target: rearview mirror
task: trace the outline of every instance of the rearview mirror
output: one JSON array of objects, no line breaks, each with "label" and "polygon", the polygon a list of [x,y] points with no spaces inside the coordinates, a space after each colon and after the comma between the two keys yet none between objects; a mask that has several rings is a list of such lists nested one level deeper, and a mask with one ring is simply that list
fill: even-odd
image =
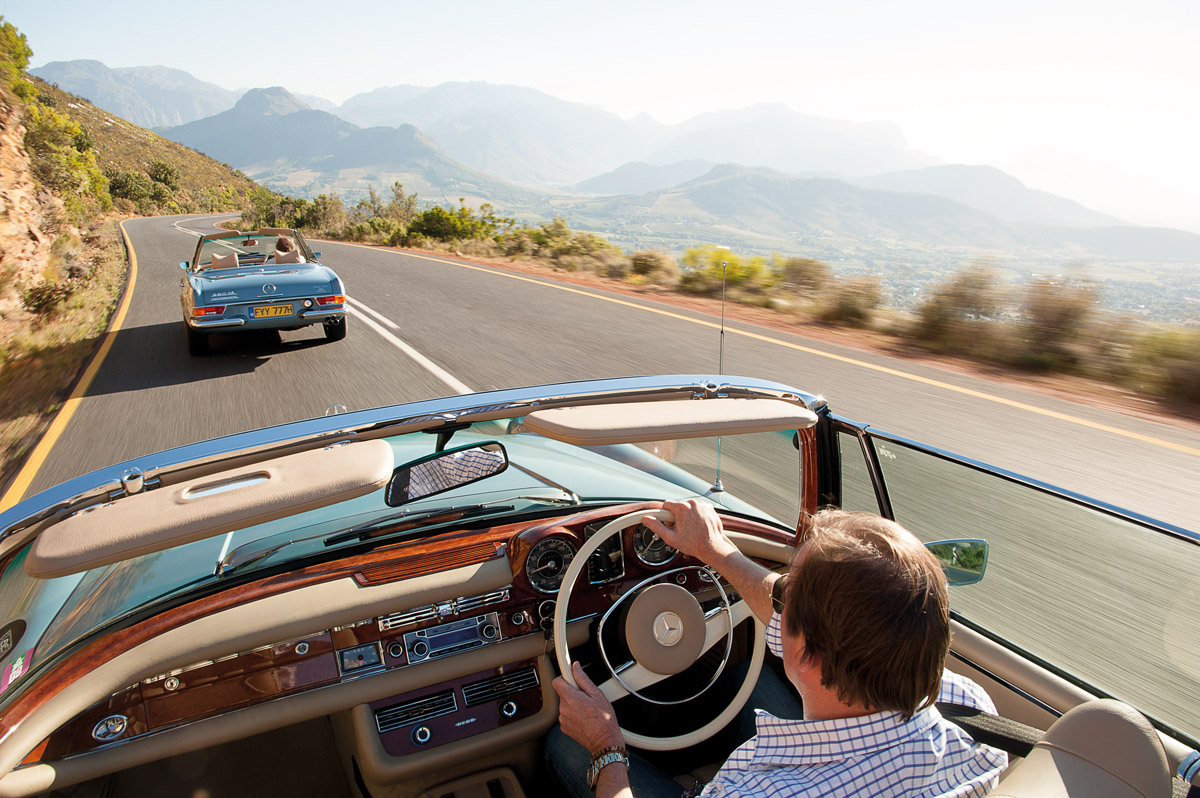
[{"label": "rearview mirror", "polygon": [[952,539],[930,542],[925,544],[941,565],[950,586],[960,586],[974,584],[982,580],[986,569],[989,548],[986,540],[978,539]]},{"label": "rearview mirror", "polygon": [[506,450],[497,441],[466,446],[436,453],[396,468],[386,489],[385,498],[387,505],[397,507],[409,502],[448,491],[504,472],[508,465]]}]

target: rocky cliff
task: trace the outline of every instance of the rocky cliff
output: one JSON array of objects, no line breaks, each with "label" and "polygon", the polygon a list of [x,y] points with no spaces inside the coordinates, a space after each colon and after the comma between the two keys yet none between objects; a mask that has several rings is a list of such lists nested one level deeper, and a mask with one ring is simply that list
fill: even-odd
[{"label": "rocky cliff", "polygon": [[31,175],[30,160],[23,143],[25,129],[22,123],[23,107],[10,93],[0,88],[0,318],[20,310],[20,287],[35,281],[48,266],[52,239],[51,233],[61,217],[61,203],[47,192],[39,190]]}]

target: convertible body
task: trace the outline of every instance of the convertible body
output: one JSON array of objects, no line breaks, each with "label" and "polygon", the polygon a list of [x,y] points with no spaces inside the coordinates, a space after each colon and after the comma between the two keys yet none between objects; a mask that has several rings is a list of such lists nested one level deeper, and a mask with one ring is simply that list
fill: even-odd
[{"label": "convertible body", "polygon": [[[314,253],[298,231],[286,228],[264,228],[248,232],[226,231],[200,236],[192,260],[179,263],[184,274],[180,298],[187,344],[191,355],[203,355],[209,348],[208,334],[261,330],[293,330],[320,323],[330,341],[345,338],[345,289],[334,271],[320,263],[320,253]],[[284,237],[291,239],[294,249],[287,253],[276,252],[277,242]]]},{"label": "convertible body", "polygon": [[[955,634],[946,667],[983,685],[1002,715],[1053,735],[1099,705],[1103,723],[1082,723],[1119,750],[1085,773],[1092,795],[1118,795],[1131,781],[1169,790],[1173,770],[1188,769],[1200,730],[1197,601],[1180,586],[1195,585],[1200,536],[837,416],[823,400],[786,385],[746,378],[681,375],[591,381],[463,395],[315,419],[184,446],[84,475],[23,501],[0,518],[0,796],[29,796],[79,783],[111,795],[517,796],[551,794],[541,756],[558,708],[550,683],[566,659],[578,659],[614,702],[627,740],[670,761],[707,754],[703,743],[744,700],[753,673],[779,664],[763,651],[762,628],[718,574],[666,546],[638,521],[666,500],[703,496],[715,504],[739,549],[768,567],[784,572],[820,506],[869,510],[898,520],[926,542],[946,541]],[[694,656],[675,669],[649,668],[632,645],[623,602],[665,584],[697,606]],[[1072,768],[1035,750],[1002,778],[1012,795],[1034,795],[1029,786],[1072,782]],[[964,537],[989,541],[986,563],[956,543]]]}]

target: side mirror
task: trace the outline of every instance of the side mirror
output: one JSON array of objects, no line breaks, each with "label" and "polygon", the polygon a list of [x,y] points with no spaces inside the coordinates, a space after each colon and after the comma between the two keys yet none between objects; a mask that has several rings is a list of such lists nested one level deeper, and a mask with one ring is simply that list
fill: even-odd
[{"label": "side mirror", "polygon": [[189,263],[188,261],[184,261],[179,264],[181,269],[185,271],[187,271],[189,267]]},{"label": "side mirror", "polygon": [[313,254],[314,260],[319,261],[321,260],[322,254],[320,251],[314,251]]},{"label": "side mirror", "polygon": [[406,503],[441,493],[491,477],[504,471],[508,465],[506,450],[499,442],[487,442],[439,452],[396,468],[385,492],[385,500],[388,506],[397,507]]},{"label": "side mirror", "polygon": [[978,539],[953,539],[930,542],[925,544],[938,560],[942,567],[950,587],[974,584],[982,580],[986,569],[989,547],[986,540]]}]

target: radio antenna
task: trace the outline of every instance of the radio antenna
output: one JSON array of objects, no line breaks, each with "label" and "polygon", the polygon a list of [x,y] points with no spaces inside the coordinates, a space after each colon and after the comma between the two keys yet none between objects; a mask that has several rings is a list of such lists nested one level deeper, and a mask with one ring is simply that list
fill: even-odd
[{"label": "radio antenna", "polygon": [[[727,263],[723,259],[722,267],[721,324],[720,322],[718,376],[723,375],[723,360],[725,336],[725,326],[726,279]],[[714,482],[710,489],[710,493],[724,492],[723,484],[720,476],[721,446],[722,441],[719,435],[717,439],[716,462],[716,473]]]},{"label": "radio antenna", "polygon": [[725,312],[726,290],[726,274],[727,262],[722,260],[722,286],[721,309],[721,317],[719,339],[719,353],[718,376],[723,375],[723,359],[725,336]]}]

